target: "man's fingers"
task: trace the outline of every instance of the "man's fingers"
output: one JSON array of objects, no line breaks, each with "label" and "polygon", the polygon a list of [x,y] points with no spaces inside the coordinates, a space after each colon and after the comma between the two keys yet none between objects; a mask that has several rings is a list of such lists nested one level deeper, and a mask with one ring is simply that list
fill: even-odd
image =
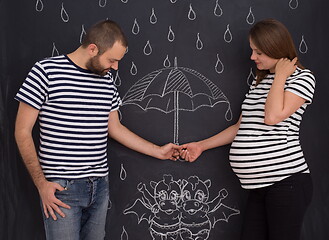
[{"label": "man's fingers", "polygon": [[179,150],[182,149],[182,146],[181,146],[174,144],[172,146],[175,150]]},{"label": "man's fingers", "polygon": [[60,185],[61,184],[55,183],[54,182],[56,190],[62,191],[66,189]]},{"label": "man's fingers", "polygon": [[47,208],[45,204],[43,204],[43,210],[45,215],[48,220],[49,216]]},{"label": "man's fingers", "polygon": [[47,206],[48,211],[51,217],[52,217],[56,222],[57,218],[52,208],[50,207],[52,206]]},{"label": "man's fingers", "polygon": [[64,208],[69,209],[70,209],[70,206],[68,205],[56,198],[55,202],[54,200],[54,204],[55,204]]},{"label": "man's fingers", "polygon": [[65,215],[58,206],[59,205],[53,204],[52,207],[52,209],[56,212],[62,217],[63,217],[64,219]]}]

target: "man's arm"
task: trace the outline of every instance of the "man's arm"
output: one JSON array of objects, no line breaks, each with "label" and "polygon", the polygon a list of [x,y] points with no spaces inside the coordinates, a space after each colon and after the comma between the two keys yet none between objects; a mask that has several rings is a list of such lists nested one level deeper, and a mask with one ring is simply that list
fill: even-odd
[{"label": "man's arm", "polygon": [[121,124],[119,120],[117,111],[112,111],[109,115],[108,130],[109,136],[125,146],[131,149],[150,156],[160,159],[166,159],[177,160],[179,156],[178,152],[181,148],[181,147],[171,143],[165,145],[160,147],[140,137],[131,131]]},{"label": "man's arm", "polygon": [[31,176],[34,183],[38,190],[43,204],[44,212],[47,218],[49,217],[49,212],[55,221],[57,218],[54,212],[55,211],[63,217],[65,217],[64,213],[60,210],[58,206],[61,206],[67,208],[71,208],[56,198],[54,194],[57,190],[61,191],[65,189],[58,184],[47,181],[44,175],[38,159],[33,140],[32,135],[32,130],[38,116],[39,112],[38,110],[22,102],[20,102],[16,120],[15,132],[15,136],[18,147],[23,160]]}]

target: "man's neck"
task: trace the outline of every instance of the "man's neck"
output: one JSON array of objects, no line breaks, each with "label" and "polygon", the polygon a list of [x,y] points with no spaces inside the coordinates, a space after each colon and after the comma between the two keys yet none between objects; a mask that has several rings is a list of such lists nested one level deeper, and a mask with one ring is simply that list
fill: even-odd
[{"label": "man's neck", "polygon": [[70,60],[75,64],[80,67],[84,69],[87,69],[86,64],[89,59],[89,57],[86,53],[85,48],[84,50],[81,46],[73,52],[66,55],[70,58]]}]

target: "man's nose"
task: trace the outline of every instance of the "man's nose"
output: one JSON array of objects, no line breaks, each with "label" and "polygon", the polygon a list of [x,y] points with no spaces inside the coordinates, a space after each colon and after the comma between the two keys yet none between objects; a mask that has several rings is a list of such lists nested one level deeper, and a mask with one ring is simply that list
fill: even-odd
[{"label": "man's nose", "polygon": [[112,69],[117,70],[118,70],[118,62],[116,62],[112,64],[111,67]]}]

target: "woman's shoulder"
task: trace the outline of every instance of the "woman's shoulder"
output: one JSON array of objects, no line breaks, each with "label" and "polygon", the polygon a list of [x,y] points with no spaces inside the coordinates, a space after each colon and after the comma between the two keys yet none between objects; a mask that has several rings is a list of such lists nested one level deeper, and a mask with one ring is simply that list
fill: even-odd
[{"label": "woman's shoulder", "polygon": [[312,88],[314,88],[316,84],[315,76],[314,75],[312,71],[308,69],[302,69],[298,67],[297,67],[295,71],[287,80],[287,85],[290,86],[299,85],[308,86]]},{"label": "woman's shoulder", "polygon": [[304,68],[306,69],[302,69],[298,67],[297,67],[295,71],[295,72],[290,76],[295,78],[298,77],[310,77],[314,79],[315,78],[313,73],[310,69]]}]

